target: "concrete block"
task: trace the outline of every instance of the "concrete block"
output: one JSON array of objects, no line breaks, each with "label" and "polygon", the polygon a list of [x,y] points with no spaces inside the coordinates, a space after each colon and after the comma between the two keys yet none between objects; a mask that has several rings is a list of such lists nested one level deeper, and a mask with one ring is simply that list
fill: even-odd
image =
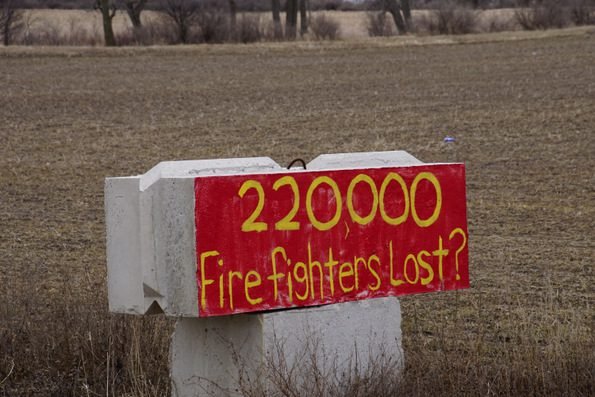
[{"label": "concrete block", "polygon": [[328,381],[340,383],[366,375],[375,365],[393,365],[395,369],[402,367],[404,361],[401,343],[401,316],[399,303],[396,298],[382,298],[372,300],[352,302],[325,306],[259,314],[248,314],[224,317],[204,318],[183,318],[177,321],[170,349],[173,396],[181,397],[221,395],[240,396],[245,388],[263,387],[269,394],[274,387],[272,379],[276,376],[271,367],[281,371],[291,372],[294,382],[308,382],[313,367],[321,374],[332,374]]},{"label": "concrete block", "polygon": [[307,168],[311,170],[336,169],[355,169],[360,168],[383,167],[408,166],[411,165],[422,164],[422,162],[414,157],[406,151],[388,151],[384,152],[345,153],[331,154],[324,154],[317,157],[308,164]]},{"label": "concrete block", "polygon": [[108,298],[110,311],[137,315],[163,312],[169,316],[198,317],[197,288],[195,277],[196,265],[194,219],[194,178],[199,175],[214,174],[264,173],[282,170],[280,166],[268,157],[253,158],[226,159],[168,162],[160,163],[143,175],[126,177],[106,178],[105,189],[108,281]]}]

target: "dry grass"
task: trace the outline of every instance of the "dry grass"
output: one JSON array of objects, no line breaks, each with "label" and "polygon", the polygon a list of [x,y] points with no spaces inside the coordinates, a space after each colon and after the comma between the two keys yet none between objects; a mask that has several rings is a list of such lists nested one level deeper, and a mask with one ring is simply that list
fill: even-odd
[{"label": "dry grass", "polygon": [[[0,48],[0,311],[0,396],[133,395],[152,396],[167,393],[167,346],[171,323],[159,317],[142,319],[107,314],[102,178],[143,172],[163,160],[269,155],[284,165],[298,156],[309,160],[320,153],[404,149],[426,162],[465,161],[467,166],[472,289],[468,291],[402,298],[406,369],[402,381],[385,374],[377,378],[378,386],[397,387],[405,395],[595,395],[595,350],[593,308],[595,275],[593,269],[595,214],[593,173],[595,146],[593,100],[595,89],[593,30],[578,29],[556,32],[520,32],[452,38],[371,39],[351,42],[168,47],[118,49]],[[456,136],[455,144],[443,144],[444,135]]]}]

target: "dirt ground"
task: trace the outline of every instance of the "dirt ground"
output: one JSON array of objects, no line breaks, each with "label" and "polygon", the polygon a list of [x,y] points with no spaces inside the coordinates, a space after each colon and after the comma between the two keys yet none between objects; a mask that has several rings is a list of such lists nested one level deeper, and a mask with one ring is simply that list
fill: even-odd
[{"label": "dirt ground", "polygon": [[[465,161],[467,173],[471,290],[402,298],[404,345],[413,396],[425,394],[414,385],[436,379],[435,396],[458,390],[461,395],[508,395],[533,389],[536,395],[558,394],[593,395],[595,366],[594,316],[595,158],[595,33],[587,28],[544,37],[529,33],[463,39],[470,43],[415,42],[404,45],[396,38],[350,43],[305,43],[121,49],[0,48],[0,395],[81,395],[85,389],[104,394],[101,377],[80,366],[84,341],[102,332],[102,319],[88,329],[78,327],[83,347],[63,344],[76,321],[96,314],[107,320],[103,184],[104,177],[143,173],[160,161],[269,155],[283,165],[298,157],[308,160],[322,153],[404,149],[425,162]],[[167,351],[166,336],[155,342]],[[456,137],[456,143],[443,143],[446,135]],[[99,357],[97,367],[106,366],[105,357]],[[556,362],[569,371],[556,372]],[[510,368],[527,372],[510,375]]]}]

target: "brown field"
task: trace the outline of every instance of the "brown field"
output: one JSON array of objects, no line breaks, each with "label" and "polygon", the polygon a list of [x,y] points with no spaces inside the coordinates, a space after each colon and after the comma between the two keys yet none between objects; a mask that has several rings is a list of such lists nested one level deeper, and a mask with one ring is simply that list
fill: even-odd
[{"label": "brown field", "polygon": [[[34,396],[163,395],[168,392],[167,356],[170,322],[160,317],[132,318],[107,314],[103,189],[104,177],[143,173],[159,161],[268,155],[283,165],[298,157],[308,160],[322,153],[404,149],[425,162],[465,161],[467,168],[471,290],[401,298],[406,369],[400,381],[394,374],[375,378],[359,393],[335,395],[388,395],[395,388],[405,395],[540,395],[595,396],[594,267],[595,199],[595,34],[587,28],[562,31],[468,36],[463,39],[427,38],[384,39],[347,42],[133,48],[0,48],[0,396]],[[457,137],[454,144],[442,143],[446,134]]]}]

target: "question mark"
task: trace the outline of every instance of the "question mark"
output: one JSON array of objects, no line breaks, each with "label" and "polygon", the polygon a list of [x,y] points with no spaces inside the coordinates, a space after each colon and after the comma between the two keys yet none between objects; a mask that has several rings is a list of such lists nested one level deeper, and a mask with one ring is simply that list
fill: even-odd
[{"label": "question mark", "polygon": [[456,250],[455,263],[456,272],[457,272],[456,276],[456,280],[459,281],[461,278],[459,274],[459,257],[458,259],[459,254],[464,248],[466,246],[467,240],[465,232],[460,228],[456,228],[450,233],[449,237],[449,241],[452,240],[455,235],[460,234],[463,238],[463,240],[461,246]]}]

